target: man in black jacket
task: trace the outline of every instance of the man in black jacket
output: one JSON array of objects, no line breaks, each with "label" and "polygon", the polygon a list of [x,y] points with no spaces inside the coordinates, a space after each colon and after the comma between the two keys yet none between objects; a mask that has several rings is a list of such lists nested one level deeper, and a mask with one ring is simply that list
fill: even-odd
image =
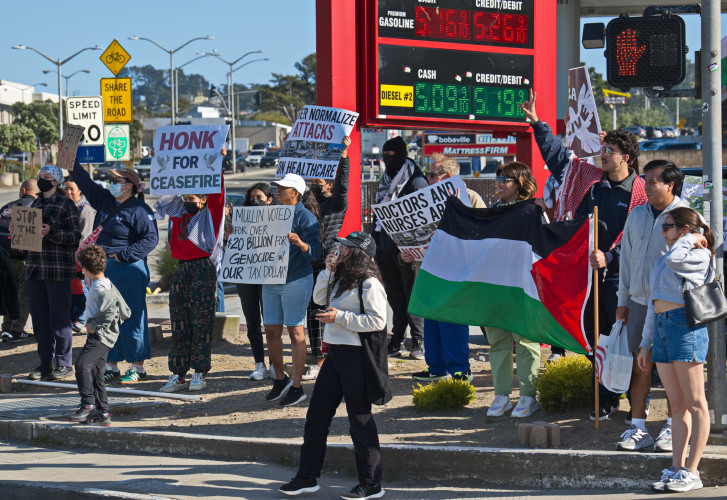
[{"label": "man in black jacket", "polygon": [[[423,319],[408,313],[408,306],[419,263],[402,261],[402,255],[391,238],[378,223],[373,235],[377,243],[376,261],[381,271],[389,304],[393,312],[393,334],[388,347],[388,356],[393,357],[401,356],[401,346],[408,325],[412,341],[412,347],[409,357],[413,359],[424,359],[423,344]],[[406,144],[400,136],[387,141],[383,146],[383,159],[386,169],[380,181],[376,197],[376,203],[388,202],[427,187],[428,183],[419,167],[408,157]]]},{"label": "man in black jacket", "polygon": [[[322,250],[319,259],[312,263],[314,274],[314,283],[320,271],[325,267],[325,258],[338,244],[336,238],[342,226],[348,206],[349,161],[347,150],[351,142],[350,136],[345,136],[342,141],[344,146],[334,180],[316,178],[311,180],[311,190],[315,195],[319,205]],[[310,347],[316,361],[315,365],[306,367],[302,380],[315,380],[324,360],[322,349],[322,341],[323,329],[318,321],[314,316],[313,311],[321,307],[310,300],[308,307],[307,323]]]},{"label": "man in black jacket", "polygon": [[11,249],[9,229],[11,218],[12,206],[17,206],[29,207],[36,198],[39,192],[36,179],[28,179],[21,184],[19,192],[19,199],[7,204],[0,209],[0,243],[9,253],[9,261],[12,267],[17,285],[17,291],[20,314],[18,318],[13,320],[7,315],[3,317],[0,336],[3,342],[20,342],[30,336],[24,329],[29,313],[27,290],[27,283],[24,276],[25,260],[27,252]]}]

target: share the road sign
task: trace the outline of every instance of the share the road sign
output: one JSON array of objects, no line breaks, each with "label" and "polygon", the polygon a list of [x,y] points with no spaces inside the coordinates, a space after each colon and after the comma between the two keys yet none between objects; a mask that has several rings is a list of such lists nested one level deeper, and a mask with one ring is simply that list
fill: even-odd
[{"label": "share the road sign", "polygon": [[115,38],[101,55],[100,59],[112,73],[116,76],[130,60],[130,56]]},{"label": "share the road sign", "polygon": [[106,123],[129,123],[133,121],[132,112],[132,82],[131,78],[101,78],[100,84],[104,107],[103,120]]}]

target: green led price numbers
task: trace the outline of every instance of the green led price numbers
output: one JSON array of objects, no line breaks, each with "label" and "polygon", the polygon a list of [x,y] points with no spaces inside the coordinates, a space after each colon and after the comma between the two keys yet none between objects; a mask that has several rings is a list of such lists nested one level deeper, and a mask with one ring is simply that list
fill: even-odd
[{"label": "green led price numbers", "polygon": [[442,84],[420,82],[415,84],[415,111],[421,113],[434,113],[464,115],[469,115],[471,107],[470,86],[464,85]]},{"label": "green led price numbers", "polygon": [[528,90],[516,88],[482,87],[475,86],[473,90],[473,114],[477,116],[482,116],[506,118],[526,118],[519,106],[522,102],[528,100]]}]

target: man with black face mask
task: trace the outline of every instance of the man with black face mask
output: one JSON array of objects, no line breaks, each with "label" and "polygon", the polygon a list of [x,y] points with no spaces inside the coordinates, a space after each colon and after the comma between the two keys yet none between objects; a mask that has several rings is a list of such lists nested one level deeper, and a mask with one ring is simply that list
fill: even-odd
[{"label": "man with black face mask", "polygon": [[[388,353],[391,358],[401,356],[401,346],[408,325],[412,341],[412,347],[409,357],[413,359],[424,359],[423,346],[423,319],[408,313],[408,305],[417,270],[415,263],[408,259],[404,260],[401,254],[391,238],[377,223],[374,235],[377,244],[376,261],[381,271],[388,300],[393,312],[393,335],[388,347]],[[383,147],[383,159],[386,169],[380,180],[375,203],[388,202],[427,187],[428,183],[419,167],[408,157],[406,144],[400,136],[387,141]]]},{"label": "man with black face mask", "polygon": [[[347,150],[351,142],[350,137],[346,136],[342,141],[344,146],[334,180],[322,179],[311,179],[311,190],[319,203],[322,251],[320,259],[312,263],[315,281],[320,271],[325,268],[324,259],[338,243],[336,239],[343,223],[348,206],[348,200],[349,160]],[[313,380],[317,378],[317,374],[325,359],[322,350],[322,338],[323,330],[312,312],[320,307],[311,300],[308,306],[307,325],[311,350],[316,361],[315,365],[306,367],[303,376],[303,380]]]}]

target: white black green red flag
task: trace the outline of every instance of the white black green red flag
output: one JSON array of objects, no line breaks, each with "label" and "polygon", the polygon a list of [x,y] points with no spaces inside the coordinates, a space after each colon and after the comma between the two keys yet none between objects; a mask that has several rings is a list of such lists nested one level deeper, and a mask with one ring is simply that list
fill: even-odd
[{"label": "white black green red flag", "polygon": [[532,199],[504,207],[484,209],[466,207],[454,197],[449,197],[447,206],[424,259],[415,283],[409,305],[409,312],[422,317],[452,323],[497,327],[517,333],[531,340],[561,347],[579,353],[592,351],[584,333],[583,312],[590,292],[592,273],[588,258],[592,244],[592,219],[584,218],[547,224],[542,224],[542,211]]}]

